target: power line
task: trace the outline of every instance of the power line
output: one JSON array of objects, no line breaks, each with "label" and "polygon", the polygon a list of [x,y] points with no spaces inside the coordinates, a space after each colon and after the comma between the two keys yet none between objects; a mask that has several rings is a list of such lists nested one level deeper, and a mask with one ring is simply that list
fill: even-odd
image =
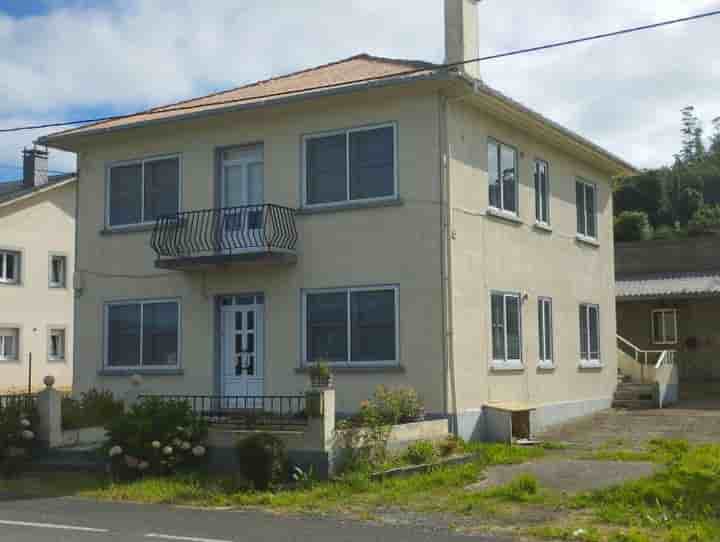
[{"label": "power line", "polygon": [[493,60],[552,49],[587,42],[639,32],[702,19],[720,15],[720,9],[691,16],[673,19],[651,24],[627,28],[615,31],[599,34],[527,48],[470,59],[462,61],[437,65],[431,65],[402,72],[321,85],[243,98],[224,100],[201,104],[166,107],[159,107],[137,113],[99,117],[33,125],[29,125],[0,129],[0,133],[5,133],[70,126],[134,118],[139,116],[191,110],[210,107],[237,104],[249,101],[287,96],[303,92],[325,90],[360,83],[378,81],[425,72],[446,69],[450,69],[468,64]]},{"label": "power line", "polygon": [[[6,164],[0,164],[0,169],[11,170],[16,170],[20,171],[23,170],[23,166],[17,166]],[[59,175],[69,174],[70,172],[61,171],[55,170],[48,170],[48,173],[55,174],[61,174]]]}]

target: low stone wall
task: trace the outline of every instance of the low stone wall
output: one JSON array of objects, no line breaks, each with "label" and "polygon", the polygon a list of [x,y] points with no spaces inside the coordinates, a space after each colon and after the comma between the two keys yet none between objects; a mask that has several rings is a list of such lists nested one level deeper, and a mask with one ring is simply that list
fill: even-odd
[{"label": "low stone wall", "polygon": [[394,452],[403,451],[410,445],[419,441],[426,441],[439,442],[446,439],[449,435],[449,421],[446,419],[439,419],[392,426],[388,439],[387,446],[388,451]]},{"label": "low stone wall", "polygon": [[86,428],[83,428],[71,430],[63,430],[61,443],[58,445],[62,447],[80,446],[102,444],[107,440],[107,433],[103,427],[90,427]]}]

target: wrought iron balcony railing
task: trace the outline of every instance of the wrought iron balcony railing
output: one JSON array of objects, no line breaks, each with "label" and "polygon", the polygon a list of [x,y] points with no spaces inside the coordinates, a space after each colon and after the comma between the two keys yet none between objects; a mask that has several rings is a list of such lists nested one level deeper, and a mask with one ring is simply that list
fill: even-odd
[{"label": "wrought iron balcony railing", "polygon": [[239,256],[273,252],[294,252],[298,237],[295,221],[295,213],[293,209],[270,204],[222,208],[183,212],[157,218],[151,239],[151,246],[158,256],[159,260],[168,259],[198,258],[217,256]]}]

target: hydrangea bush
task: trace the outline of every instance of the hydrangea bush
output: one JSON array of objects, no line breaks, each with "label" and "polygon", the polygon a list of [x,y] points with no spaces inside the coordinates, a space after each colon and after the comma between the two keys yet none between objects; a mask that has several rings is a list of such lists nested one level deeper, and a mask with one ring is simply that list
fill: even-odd
[{"label": "hydrangea bush", "polygon": [[165,401],[155,398],[149,398],[136,405],[127,413],[111,421],[106,428],[109,437],[105,449],[113,476],[117,479],[131,479],[146,475],[164,476],[173,474],[180,469],[198,469],[205,464],[207,455],[206,442],[208,429],[206,423],[193,413],[188,403],[180,401]]},{"label": "hydrangea bush", "polygon": [[21,472],[22,468],[32,456],[35,449],[39,444],[36,433],[38,422],[36,411],[25,402],[20,400],[8,404],[0,409],[0,474],[7,476]]}]

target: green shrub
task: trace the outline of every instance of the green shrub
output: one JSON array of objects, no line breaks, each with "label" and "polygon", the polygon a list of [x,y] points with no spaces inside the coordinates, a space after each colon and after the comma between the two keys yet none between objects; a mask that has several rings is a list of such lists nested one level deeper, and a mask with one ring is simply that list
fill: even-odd
[{"label": "green shrub", "polygon": [[257,433],[239,442],[237,446],[237,455],[241,474],[253,485],[256,490],[267,490],[272,484],[285,481],[287,474],[287,454],[285,446],[282,440],[275,436],[267,433]]},{"label": "green shrub", "polygon": [[379,385],[371,399],[362,403],[359,416],[361,421],[368,425],[375,423],[390,425],[405,423],[421,420],[424,416],[424,407],[417,393],[414,389],[407,387],[392,389]]},{"label": "green shrub", "polygon": [[619,242],[625,242],[647,240],[652,236],[652,229],[649,223],[648,216],[646,213],[639,211],[625,211],[616,216],[614,226],[615,240]]},{"label": "green shrub", "polygon": [[694,214],[688,225],[688,229],[690,233],[696,235],[706,233],[720,228],[720,206],[718,205],[713,206],[707,205],[702,207],[697,211]]},{"label": "green shrub", "polygon": [[498,487],[487,492],[489,496],[495,497],[517,502],[527,502],[539,494],[539,485],[536,477],[530,474],[521,474],[505,486]]},{"label": "green shrub", "polygon": [[39,445],[36,433],[38,422],[37,414],[33,406],[25,400],[25,396],[19,396],[16,402],[8,399],[0,409],[0,475],[7,476],[19,474],[24,466],[31,458],[35,450]]},{"label": "green shrub", "polygon": [[402,455],[402,458],[409,463],[415,465],[434,463],[438,458],[438,451],[433,442],[427,441],[418,441],[413,443],[412,443]]},{"label": "green shrub", "polygon": [[144,474],[165,475],[171,474],[180,468],[198,468],[204,464],[206,457],[205,441],[207,436],[207,424],[193,413],[189,403],[181,401],[164,401],[157,398],[148,398],[133,407],[130,412],[114,418],[105,426],[109,438],[104,450],[110,459],[112,471],[116,478],[135,478]]},{"label": "green shrub", "polygon": [[62,429],[69,430],[90,427],[104,426],[123,414],[124,407],[122,400],[116,400],[111,392],[107,390],[98,390],[92,389],[80,395],[79,400],[68,396],[62,398]]}]

